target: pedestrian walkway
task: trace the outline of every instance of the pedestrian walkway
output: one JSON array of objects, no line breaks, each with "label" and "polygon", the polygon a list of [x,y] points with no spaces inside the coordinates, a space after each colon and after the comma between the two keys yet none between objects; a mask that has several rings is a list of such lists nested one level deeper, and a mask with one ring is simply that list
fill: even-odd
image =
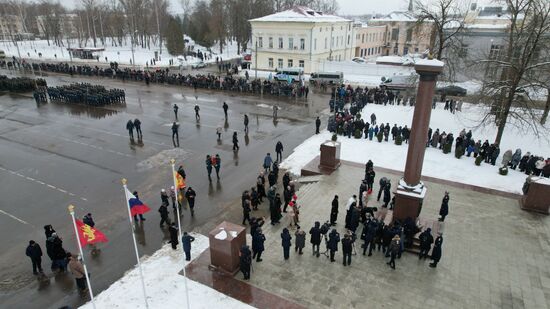
[{"label": "pedestrian walkway", "polygon": [[[254,261],[250,284],[254,286],[309,308],[372,308],[391,307],[424,308],[428,306],[435,308],[550,308],[550,243],[550,218],[521,211],[517,199],[473,190],[449,183],[434,183],[426,180],[428,191],[421,214],[423,218],[436,219],[444,192],[450,191],[449,214],[445,222],[442,260],[435,269],[428,267],[428,261],[419,261],[417,255],[406,253],[396,263],[396,270],[390,270],[381,252],[376,252],[370,257],[362,256],[360,250],[361,240],[354,244],[359,255],[353,255],[351,267],[343,267],[341,244],[336,255],[336,262],[332,263],[324,256],[317,258],[312,256],[308,233],[304,255],[298,256],[292,249],[289,261],[284,261],[280,235],[282,228],[286,226],[286,220],[274,227],[267,222],[262,229],[267,238],[261,264]],[[350,196],[358,193],[360,181],[364,175],[364,169],[344,163],[333,175],[322,177],[320,181],[303,185],[298,192],[298,202],[301,207],[300,221],[302,227],[307,233],[315,221],[323,222],[329,219],[330,206],[334,194],[339,194],[340,202],[337,229],[342,237],[344,230],[345,204]],[[374,191],[368,206],[380,207],[381,203],[375,200],[378,191],[378,178],[386,177],[391,179],[393,192],[399,176],[375,169],[377,173]],[[254,215],[267,215],[267,202]],[[243,275],[237,274],[236,278],[241,279]]]}]

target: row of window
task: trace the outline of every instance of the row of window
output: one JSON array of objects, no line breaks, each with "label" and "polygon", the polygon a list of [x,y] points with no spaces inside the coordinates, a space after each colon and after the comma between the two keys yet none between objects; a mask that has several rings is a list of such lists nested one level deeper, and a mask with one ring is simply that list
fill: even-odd
[{"label": "row of window", "polygon": [[[277,68],[282,69],[284,64],[284,63],[283,59],[279,58],[278,60],[277,58]],[[268,58],[268,66],[269,68],[273,68],[274,66],[274,58]],[[294,66],[294,62],[293,59],[288,59],[287,62],[287,67],[292,67]],[[304,60],[299,60],[298,62],[298,66],[302,68],[304,68]]]},{"label": "row of window", "polygon": [[[305,39],[300,37],[299,42],[299,46],[294,46],[294,38],[288,38],[287,47],[290,50],[298,49],[305,50]],[[338,47],[344,44],[344,36],[337,36],[335,41],[335,37],[331,37],[331,47]],[[284,49],[284,39],[281,37],[279,37],[277,42],[278,49]],[[274,46],[274,41],[273,37],[268,37],[268,48],[273,50]],[[259,49],[264,47],[263,37],[258,37],[257,43]],[[317,50],[317,39],[315,38],[313,43],[313,50]],[[326,37],[324,40],[324,48],[328,50],[328,40]],[[348,46],[351,42],[351,37],[352,36],[348,35],[347,40]]]},{"label": "row of window", "polygon": [[364,33],[362,34],[358,34],[356,35],[356,39],[357,41],[361,40],[361,43],[377,41],[378,40],[383,41],[381,40],[385,40],[382,33]]},{"label": "row of window", "polygon": [[[398,41],[399,39],[399,28],[392,28],[391,31],[391,40],[394,41]],[[408,28],[406,34],[406,41],[408,42],[412,41],[413,33],[413,28]],[[390,35],[390,31],[386,34],[389,36]]]},{"label": "row of window", "polygon": [[[407,46],[403,47],[403,51],[402,55],[407,55],[410,51],[409,52],[409,47],[405,47]],[[393,48],[393,53],[394,55],[398,55],[399,54],[399,50],[397,46]],[[414,48],[414,53],[418,53],[419,51],[419,49],[418,48]]]},{"label": "row of window", "polygon": [[374,48],[370,48],[362,49],[360,51],[360,57],[364,57],[373,55],[378,54],[380,54],[381,50],[381,47],[372,47]]},{"label": "row of window", "polygon": [[[294,38],[288,38],[288,46],[287,44],[288,49],[295,49],[294,42]],[[304,51],[305,47],[305,40],[304,38],[300,38],[299,45],[299,49]],[[283,38],[279,36],[278,41],[278,46],[279,50],[284,48]],[[269,37],[268,40],[268,48],[273,48],[273,37]],[[259,48],[263,48],[263,37],[259,37],[258,40],[258,46]],[[298,48],[298,46],[295,47]]]}]

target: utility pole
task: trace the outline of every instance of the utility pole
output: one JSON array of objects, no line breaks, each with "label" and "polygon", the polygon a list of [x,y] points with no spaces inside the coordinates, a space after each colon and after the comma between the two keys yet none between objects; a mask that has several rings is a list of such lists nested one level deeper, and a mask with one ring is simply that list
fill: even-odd
[{"label": "utility pole", "polygon": [[258,67],[257,69],[258,63],[258,39],[256,36],[255,45],[255,79],[259,78],[258,77],[257,74]]}]

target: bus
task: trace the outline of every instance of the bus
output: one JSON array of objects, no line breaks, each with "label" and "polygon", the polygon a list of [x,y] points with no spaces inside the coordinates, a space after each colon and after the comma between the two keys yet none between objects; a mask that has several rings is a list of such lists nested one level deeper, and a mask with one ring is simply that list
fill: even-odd
[{"label": "bus", "polygon": [[344,76],[342,72],[315,72],[317,73],[312,73],[310,79],[309,78],[310,83],[315,84],[323,84],[321,83],[330,84],[334,84],[339,85],[343,83],[344,81]]},{"label": "bus", "polygon": [[300,67],[296,67],[298,68],[290,68],[282,69],[278,70],[278,71],[274,78],[279,81],[287,81],[291,80],[293,82],[298,82],[302,80],[303,79],[304,69]]}]

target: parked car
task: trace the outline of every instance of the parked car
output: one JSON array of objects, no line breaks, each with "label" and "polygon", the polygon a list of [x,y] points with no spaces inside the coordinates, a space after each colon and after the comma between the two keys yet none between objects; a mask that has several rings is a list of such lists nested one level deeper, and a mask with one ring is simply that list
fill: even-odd
[{"label": "parked car", "polygon": [[4,51],[2,50],[0,50],[0,59],[5,59],[6,57],[6,55]]},{"label": "parked car", "polygon": [[192,64],[192,69],[194,69],[205,68],[207,66],[205,62],[201,61],[200,62]]},{"label": "parked car", "polygon": [[359,63],[364,63],[367,61],[364,59],[359,57],[355,57],[351,60],[354,62]]},{"label": "parked car", "polygon": [[467,94],[467,90],[461,87],[454,85],[448,85],[450,86],[440,87],[436,89],[436,93],[440,95],[445,94],[451,96],[466,96]]}]

